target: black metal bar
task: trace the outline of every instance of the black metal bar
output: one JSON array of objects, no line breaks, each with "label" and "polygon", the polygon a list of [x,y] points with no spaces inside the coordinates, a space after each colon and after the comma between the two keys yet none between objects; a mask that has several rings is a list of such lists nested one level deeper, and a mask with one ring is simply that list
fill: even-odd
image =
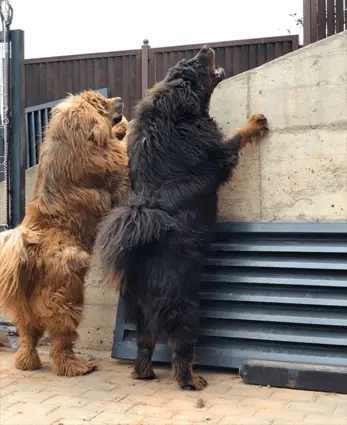
[{"label": "black metal bar", "polygon": [[[3,157],[4,157],[4,152],[3,137],[4,139],[3,129],[4,128],[0,127],[0,158]],[[4,170],[1,170],[0,168],[0,182],[4,180]]]},{"label": "black metal bar", "polygon": [[11,42],[11,128],[11,197],[11,226],[14,227],[20,224],[24,216],[25,210],[25,117],[24,113],[25,109],[25,93],[24,54],[24,31],[20,30],[14,30],[10,32]]},{"label": "black metal bar", "polygon": [[240,369],[240,374],[245,384],[266,386],[316,391],[330,392],[347,394],[346,377],[347,379],[347,368],[343,367],[320,365],[304,364],[281,362],[258,361],[254,360],[245,363]]}]

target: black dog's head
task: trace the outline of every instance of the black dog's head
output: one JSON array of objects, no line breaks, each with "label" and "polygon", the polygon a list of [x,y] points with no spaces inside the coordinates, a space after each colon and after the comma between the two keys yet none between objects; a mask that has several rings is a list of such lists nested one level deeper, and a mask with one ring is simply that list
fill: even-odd
[{"label": "black dog's head", "polygon": [[193,58],[181,60],[178,64],[170,69],[164,81],[169,83],[179,80],[183,80],[183,82],[189,83],[192,89],[199,97],[201,101],[208,103],[214,89],[220,81],[221,82],[225,77],[225,73],[223,68],[215,69],[215,55],[214,50],[205,45]]},{"label": "black dog's head", "polygon": [[147,96],[141,101],[137,105],[134,111],[135,121],[138,122],[137,117],[143,123],[143,118],[154,120],[157,124],[163,117],[170,118],[171,122],[181,121],[191,116],[196,116],[208,114],[210,99],[214,89],[220,81],[224,80],[225,74],[223,68],[215,69],[215,55],[213,50],[205,45],[193,58],[180,60],[174,67],[170,68],[164,80],[154,85],[148,92]]}]

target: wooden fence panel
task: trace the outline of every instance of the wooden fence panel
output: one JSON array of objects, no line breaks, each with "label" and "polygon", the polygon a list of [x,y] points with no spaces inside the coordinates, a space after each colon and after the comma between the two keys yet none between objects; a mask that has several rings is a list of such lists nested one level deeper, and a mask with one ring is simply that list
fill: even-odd
[{"label": "wooden fence panel", "polygon": [[[145,39],[141,49],[128,51],[103,53],[27,60],[25,66],[26,88],[26,108],[63,98],[69,92],[76,93],[86,89],[99,89],[107,87],[109,97],[121,96],[125,104],[125,115],[130,119],[133,105],[143,97],[149,87],[164,78],[169,68],[174,65],[182,58],[191,57],[197,53],[203,44],[187,46],[177,46],[161,48],[151,48]],[[280,37],[244,40],[215,43],[208,43],[216,51],[216,65],[225,68],[227,78],[254,68],[299,48],[298,36],[289,35]]]},{"label": "wooden fence panel", "polygon": [[68,92],[77,93],[87,89],[97,89],[108,87],[108,95],[112,97],[119,96],[123,98],[125,105],[125,115],[130,116],[132,107],[137,100],[141,98],[141,80],[137,77],[141,75],[141,50],[115,52],[102,54],[73,56],[27,60],[25,65],[26,77],[26,106],[28,107],[56,100],[65,97]]},{"label": "wooden fence panel", "polygon": [[304,34],[304,44],[306,45],[317,41],[341,32],[347,29],[347,0],[303,0]]},{"label": "wooden fence panel", "polygon": [[[214,43],[207,44],[215,49],[216,57],[216,66],[224,68],[228,78],[261,65],[285,54],[297,49],[299,47],[298,36],[287,36],[226,42]],[[149,87],[151,87],[154,83],[163,79],[170,67],[176,64],[179,59],[191,57],[197,53],[203,44],[180,46],[150,49],[149,58]]]}]

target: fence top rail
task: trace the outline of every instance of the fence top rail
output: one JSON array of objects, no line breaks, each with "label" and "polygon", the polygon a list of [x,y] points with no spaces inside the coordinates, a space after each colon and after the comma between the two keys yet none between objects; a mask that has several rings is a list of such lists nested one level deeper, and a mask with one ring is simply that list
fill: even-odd
[{"label": "fence top rail", "polygon": [[[138,55],[142,49],[134,49],[132,50],[126,50],[96,53],[72,55],[49,57],[26,59],[25,64],[47,63],[54,62],[77,60],[98,59],[103,58]],[[292,42],[297,45],[299,44],[299,35],[283,35],[285,36],[267,37],[250,39],[229,41],[207,43],[211,48],[224,47],[239,46],[253,44],[260,44],[280,42]],[[186,45],[170,46],[151,48],[151,52],[172,52],[176,51],[200,49],[205,43],[200,43],[198,44]]]},{"label": "fence top rail", "polygon": [[140,51],[140,49],[136,49],[134,50],[127,50],[117,51],[105,52],[85,54],[72,55],[60,56],[48,57],[28,59],[25,60],[25,64],[48,63],[55,62],[68,61],[77,60],[100,59],[112,57],[129,56],[137,55]]},{"label": "fence top rail", "polygon": [[283,36],[267,37],[250,39],[238,40],[218,42],[214,42],[194,44],[190,45],[167,46],[163,47],[151,48],[151,52],[155,53],[166,52],[170,52],[186,50],[191,50],[200,49],[203,45],[207,44],[210,48],[227,47],[238,46],[254,44],[262,44],[280,42],[292,42],[295,44],[299,45],[299,35],[285,35]]}]

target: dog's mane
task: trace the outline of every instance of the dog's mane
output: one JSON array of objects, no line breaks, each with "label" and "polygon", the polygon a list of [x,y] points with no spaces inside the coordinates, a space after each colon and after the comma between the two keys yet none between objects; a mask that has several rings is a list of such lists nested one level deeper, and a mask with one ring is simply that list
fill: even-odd
[{"label": "dog's mane", "polygon": [[107,108],[108,99],[95,92],[85,92],[79,95],[71,95],[64,101],[53,108],[50,121],[46,130],[45,138],[40,150],[40,157],[34,189],[33,198],[38,210],[45,214],[54,215],[73,213],[78,209],[87,207],[89,209],[98,208],[98,203],[103,204],[103,191],[98,188],[104,187],[103,180],[106,174],[104,155],[106,151],[112,150],[119,159],[121,181],[123,172],[121,165],[127,166],[126,149],[113,139],[111,121]]}]

